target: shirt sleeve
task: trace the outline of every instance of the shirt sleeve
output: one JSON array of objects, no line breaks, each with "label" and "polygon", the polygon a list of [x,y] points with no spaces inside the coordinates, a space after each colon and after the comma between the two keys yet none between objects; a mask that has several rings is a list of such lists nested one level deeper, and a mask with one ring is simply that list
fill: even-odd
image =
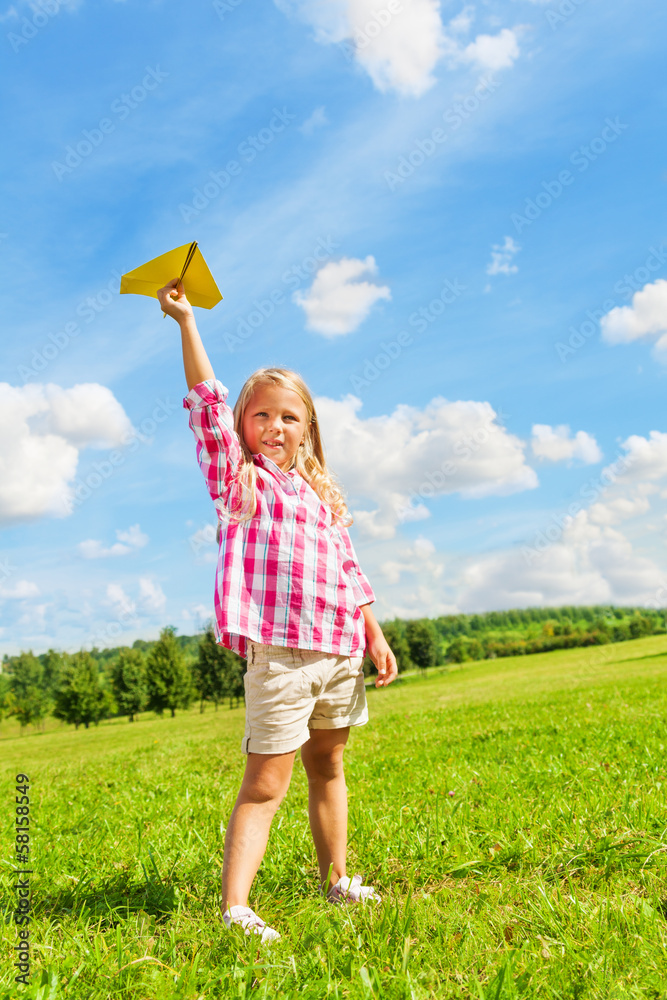
[{"label": "shirt sleeve", "polygon": [[374,602],[376,598],[374,592],[368,579],[361,569],[347,528],[339,522],[333,532],[339,549],[343,555],[343,570],[350,582],[354,593],[356,602],[358,606]]},{"label": "shirt sleeve", "polygon": [[242,458],[241,444],[234,428],[234,414],[226,402],[229,390],[218,379],[209,379],[194,386],[183,400],[183,406],[190,411],[189,424],[196,437],[197,458],[213,501],[228,492]]}]

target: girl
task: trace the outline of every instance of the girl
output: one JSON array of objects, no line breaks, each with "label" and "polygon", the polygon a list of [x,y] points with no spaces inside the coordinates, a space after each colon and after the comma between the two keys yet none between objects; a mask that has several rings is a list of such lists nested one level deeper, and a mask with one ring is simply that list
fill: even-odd
[{"label": "girl", "polygon": [[271,822],[288,788],[296,752],[299,747],[309,786],[309,819],[318,859],[322,890],[333,903],[380,900],[374,889],[346,876],[347,798],[342,756],[350,728],[368,722],[362,663],[366,647],[378,671],[376,687],[386,686],[397,677],[396,661],[369,606],[376,596],[358,563],[343,517],[352,523],[344,499],[326,465],[312,396],[298,373],[282,368],[260,368],[245,383],[232,413],[226,402],[228,388],[216,380],[181,283],[176,278],[158,292],[159,306],[179,323],[188,393],[184,400],[197,441],[197,456],[218,513],[219,551],[215,600],[216,639],[246,659],[246,726],[241,750],[247,755],[245,774],[226,832],[222,876],[222,905],[224,925],[238,924],[269,942],[280,935],[248,907],[248,895],[266,848]]}]

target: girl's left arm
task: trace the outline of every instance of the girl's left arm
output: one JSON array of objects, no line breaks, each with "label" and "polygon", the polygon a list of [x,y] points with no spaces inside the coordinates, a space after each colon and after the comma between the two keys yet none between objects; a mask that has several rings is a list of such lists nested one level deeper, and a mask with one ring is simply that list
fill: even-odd
[{"label": "girl's left arm", "polygon": [[375,687],[386,686],[394,680],[398,674],[396,659],[386,640],[369,604],[364,604],[359,607],[364,616],[366,629],[367,643],[367,652],[378,670],[378,676],[375,683]]}]

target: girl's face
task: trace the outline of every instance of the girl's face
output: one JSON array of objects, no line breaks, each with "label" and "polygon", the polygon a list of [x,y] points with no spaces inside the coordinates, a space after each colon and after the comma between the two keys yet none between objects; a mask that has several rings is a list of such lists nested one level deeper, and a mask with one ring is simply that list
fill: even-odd
[{"label": "girl's face", "polygon": [[306,406],[299,394],[292,390],[272,385],[264,385],[256,388],[245,409],[242,422],[244,440],[252,455],[262,454],[270,458],[286,473],[292,466],[300,444],[306,433],[307,411]]}]

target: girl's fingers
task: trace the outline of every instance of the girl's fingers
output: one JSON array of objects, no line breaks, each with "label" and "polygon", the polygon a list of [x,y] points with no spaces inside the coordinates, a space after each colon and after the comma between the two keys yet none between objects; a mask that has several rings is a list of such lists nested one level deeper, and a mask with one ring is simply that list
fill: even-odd
[{"label": "girl's fingers", "polygon": [[172,293],[178,289],[177,294],[182,294],[183,286],[179,282],[179,278],[173,278],[157,292],[158,300],[165,296],[173,297]]}]

